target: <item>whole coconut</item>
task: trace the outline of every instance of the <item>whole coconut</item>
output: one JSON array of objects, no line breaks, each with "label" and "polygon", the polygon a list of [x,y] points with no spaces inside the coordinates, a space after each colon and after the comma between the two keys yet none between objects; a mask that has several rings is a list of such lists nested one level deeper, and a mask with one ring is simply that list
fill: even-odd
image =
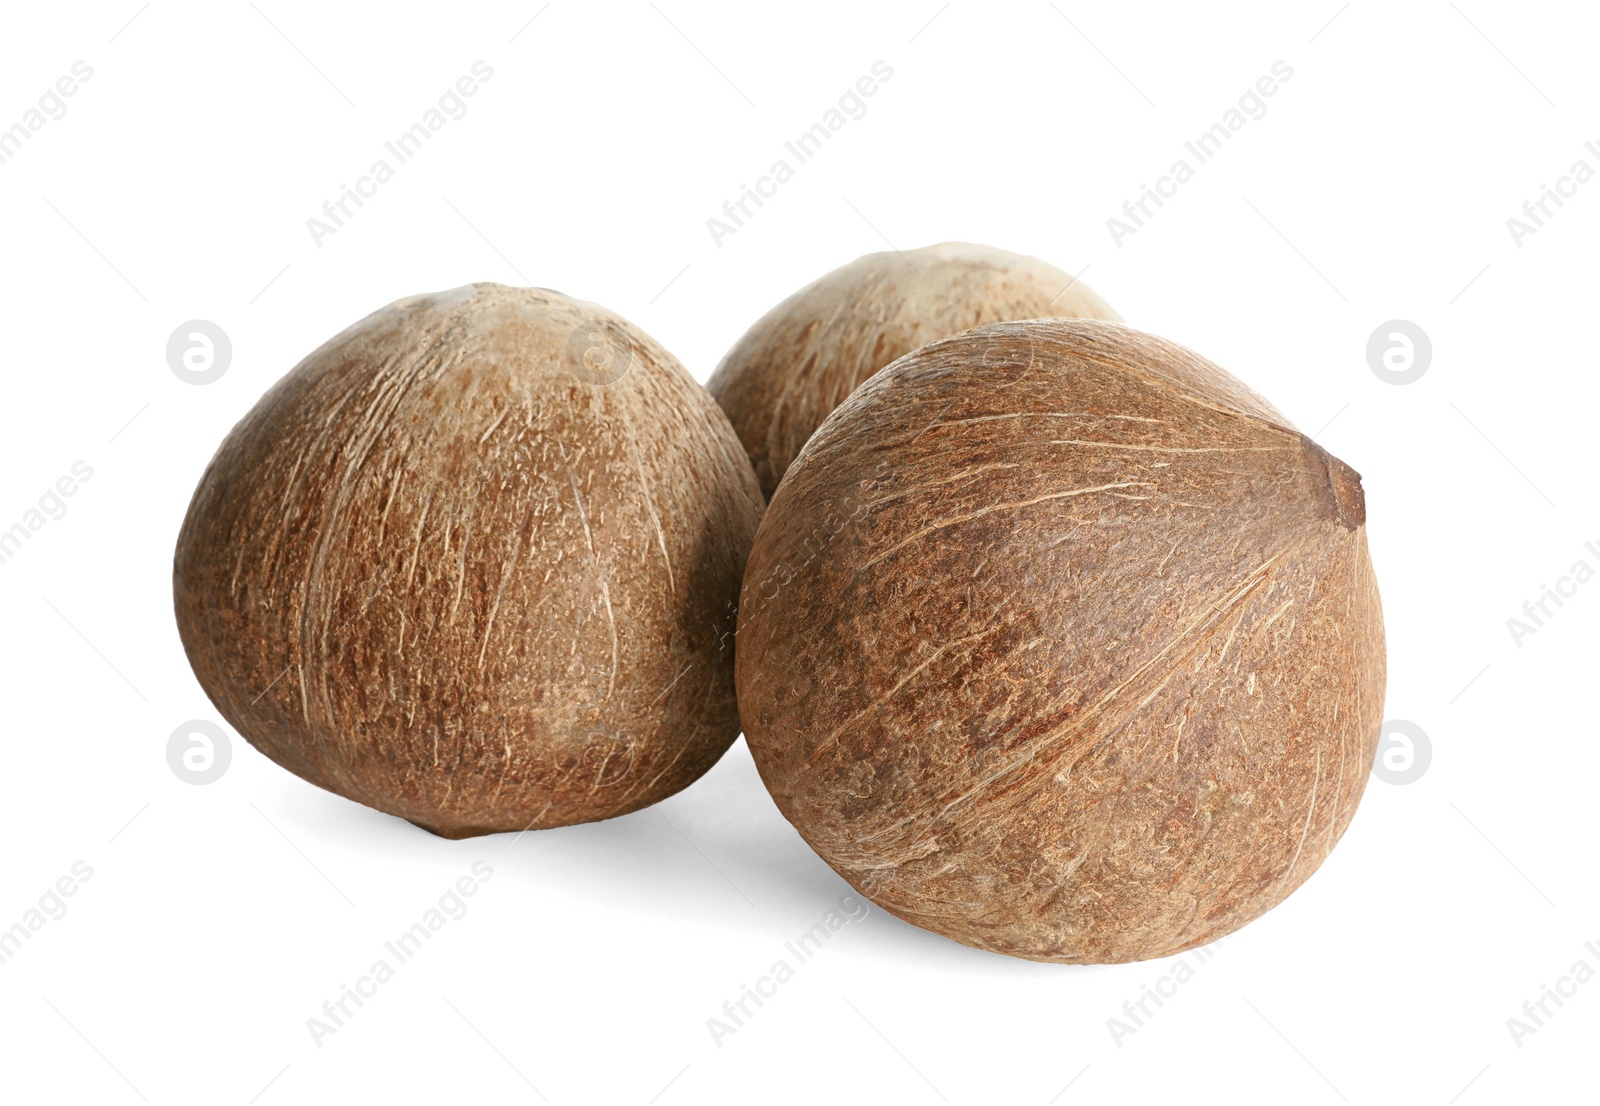
[{"label": "whole coconut", "polygon": [[778,304],[751,327],[722,360],[706,386],[727,413],[756,470],[764,494],[769,498],[797,453],[828,414],[860,384],[895,359],[927,343],[988,322],[1050,316],[1121,319],[1095,292],[1068,273],[1035,258],[977,244],[949,242],[917,249],[869,254],[829,273]]},{"label": "whole coconut", "polygon": [[1279,903],[1315,871],[1349,824],[1375,756],[1384,694],[1384,639],[1359,477],[1225,371],[1178,346],[1114,323],[1041,319],[992,325],[920,349],[875,376],[831,415],[791,467],[764,517],[744,580],[737,665],[740,709],[749,746],[778,807],[823,859],[870,899],[903,919],[972,946],[1038,960],[1111,963],[1164,956],[1221,938]]},{"label": "whole coconut", "polygon": [[680,790],[706,771],[737,737],[730,612],[760,513],[759,487],[724,415],[674,358],[636,327],[602,308],[546,290],[480,284],[392,303],[331,339],[273,387],[231,432],[199,482],[178,540],[173,577],[177,622],[192,668],[217,708],[257,749],[306,780],[449,837],[587,822],[633,811]]}]

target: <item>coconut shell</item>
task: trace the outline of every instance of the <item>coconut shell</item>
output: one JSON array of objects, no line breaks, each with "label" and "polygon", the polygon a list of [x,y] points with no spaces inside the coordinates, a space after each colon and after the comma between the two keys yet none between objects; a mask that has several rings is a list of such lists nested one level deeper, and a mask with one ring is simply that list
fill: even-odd
[{"label": "coconut shell", "polygon": [[759,486],[725,416],[681,365],[643,332],[605,309],[545,290],[480,284],[392,303],[328,341],[273,387],[230,433],[201,479],[179,535],[174,568],[175,609],[182,641],[199,682],[228,721],[266,756],[314,784],[452,837],[592,821],[639,809],[687,786],[719,758],[739,732],[732,676],[732,608],[760,512]]},{"label": "coconut shell", "polygon": [[853,393],[806,445],[770,503],[750,557],[741,602],[736,676],[747,744],[780,810],[823,859],[873,902],[911,923],[975,947],[1048,962],[1119,962],[1164,956],[1220,939],[1282,901],[1316,870],[1350,823],[1376,754],[1384,693],[1384,641],[1379,597],[1366,545],[1361,479],[1228,373],[1181,347],[1115,323],[1045,320],[988,325],[904,356]]},{"label": "coconut shell", "polygon": [[895,359],[927,343],[988,322],[1051,316],[1121,319],[1094,291],[1070,274],[1035,258],[977,244],[949,242],[917,249],[870,254],[830,272],[777,305],[753,325],[720,362],[706,386],[727,413],[749,455],[768,499],[803,445],[831,411],[860,384]]}]

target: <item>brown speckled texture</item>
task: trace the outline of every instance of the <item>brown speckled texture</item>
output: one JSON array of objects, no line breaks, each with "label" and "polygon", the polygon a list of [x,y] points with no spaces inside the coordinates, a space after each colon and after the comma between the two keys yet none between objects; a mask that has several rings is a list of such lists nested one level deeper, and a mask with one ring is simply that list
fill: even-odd
[{"label": "brown speckled texture", "polygon": [[870,899],[903,919],[969,945],[1022,957],[1063,962],[1123,962],[1164,956],[1223,937],[1279,903],[1315,871],[1349,825],[1373,762],[1381,723],[1385,672],[1381,606],[1366,546],[1361,481],[1230,375],[1182,348],[1115,323],[1046,320],[990,325],[911,353],[856,391],[816,433],[780,485],[758,532],[744,583],[736,669],[748,745],[779,808],[823,859]]},{"label": "brown speckled texture", "polygon": [[311,782],[449,837],[561,825],[623,815],[682,789],[708,769],[737,737],[730,612],[760,513],[760,491],[734,433],[716,404],[671,355],[631,324],[604,309],[544,290],[484,284],[399,301],[362,320],[315,351],[265,395],[227,437],[199,483],[176,545],[174,599],[181,638],[200,683],[229,722],[264,754]]},{"label": "brown speckled texture", "polygon": [[707,387],[728,414],[755,467],[764,493],[769,499],[790,463],[826,416],[866,379],[895,359],[927,343],[988,322],[1051,316],[1121,320],[1105,301],[1072,275],[1035,258],[977,244],[949,242],[906,251],[870,254],[830,272],[768,311],[728,352],[711,377]]}]

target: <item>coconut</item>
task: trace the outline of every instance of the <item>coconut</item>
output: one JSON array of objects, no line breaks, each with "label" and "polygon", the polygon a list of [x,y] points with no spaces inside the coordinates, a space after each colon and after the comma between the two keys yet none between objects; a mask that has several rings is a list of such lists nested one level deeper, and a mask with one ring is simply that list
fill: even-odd
[{"label": "coconut", "polygon": [[394,302],[334,337],[278,382],[230,433],[200,480],[178,538],[173,578],[178,629],[197,678],[218,709],[247,740],[277,763],[315,784],[450,837],[586,822],[634,811],[685,787],[715,763],[739,732],[732,677],[732,609],[761,508],[760,490],[730,425],[713,401],[666,350],[615,313],[547,290],[481,284]]},{"label": "coconut", "polygon": [[728,414],[755,467],[765,495],[770,497],[792,460],[826,416],[860,384],[889,363],[920,346],[978,325],[1003,320],[1055,316],[1121,320],[1094,291],[1070,274],[1035,258],[977,244],[950,242],[917,249],[870,254],[830,272],[777,305],[753,325],[722,359],[707,386]]},{"label": "coconut", "polygon": [[914,924],[975,947],[1048,962],[1116,962],[1161,957],[1220,939],[1282,901],[1318,868],[1350,823],[1377,751],[1384,692],[1384,642],[1379,597],[1367,549],[1361,478],[1234,377],[1182,347],[1111,322],[1040,320],[987,325],[904,356],[848,397],[803,448],[770,503],[751,553],[741,603],[736,679],[747,741],[776,805],[823,860],[880,907]]}]

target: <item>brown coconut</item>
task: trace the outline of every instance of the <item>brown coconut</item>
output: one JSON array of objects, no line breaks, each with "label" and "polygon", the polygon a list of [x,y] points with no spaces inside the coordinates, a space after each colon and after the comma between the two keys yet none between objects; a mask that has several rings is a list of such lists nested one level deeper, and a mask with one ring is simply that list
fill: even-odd
[{"label": "brown coconut", "polygon": [[1050,962],[1119,962],[1164,956],[1223,937],[1283,900],[1316,870],[1349,824],[1374,759],[1384,693],[1384,639],[1359,476],[1228,373],[1181,347],[1115,323],[1043,320],[989,325],[913,352],[855,391],[806,445],[766,511],[748,566],[741,603],[737,671],[741,717],[758,769],[782,812],[824,860],[873,901],[905,920],[974,947]]},{"label": "brown coconut", "polygon": [[727,413],[747,451],[768,499],[803,445],[831,411],[860,384],[895,359],[927,343],[988,322],[1050,316],[1121,319],[1093,290],[1069,274],[1036,258],[977,244],[949,242],[916,249],[869,254],[830,272],[777,305],[753,325],[725,356],[706,385]]},{"label": "brown coconut", "polygon": [[317,349],[265,395],[227,437],[199,483],[178,540],[174,572],[176,619],[194,672],[219,711],[257,748],[299,777],[449,837],[594,821],[638,809],[684,788],[717,760],[739,733],[732,676],[732,608],[761,507],[758,485],[726,417],[676,360],[638,328],[605,309],[546,290],[479,284],[399,301],[370,315]]}]

